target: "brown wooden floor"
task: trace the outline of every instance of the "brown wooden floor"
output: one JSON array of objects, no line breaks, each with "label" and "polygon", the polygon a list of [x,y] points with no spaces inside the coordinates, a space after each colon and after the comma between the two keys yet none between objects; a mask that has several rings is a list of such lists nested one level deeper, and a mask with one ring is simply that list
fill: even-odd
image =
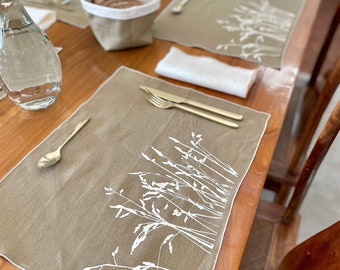
[{"label": "brown wooden floor", "polygon": [[[323,0],[319,8],[319,12],[316,20],[314,24],[314,31],[310,38],[310,42],[307,48],[306,52],[301,68],[302,72],[310,73],[315,63],[318,54],[321,47],[322,42],[325,38],[326,32],[331,21],[334,13],[337,6],[340,2],[340,0]],[[332,67],[336,59],[336,58],[340,57],[340,25],[333,39],[331,47],[329,52],[324,66],[320,73],[322,74],[330,68]]]}]

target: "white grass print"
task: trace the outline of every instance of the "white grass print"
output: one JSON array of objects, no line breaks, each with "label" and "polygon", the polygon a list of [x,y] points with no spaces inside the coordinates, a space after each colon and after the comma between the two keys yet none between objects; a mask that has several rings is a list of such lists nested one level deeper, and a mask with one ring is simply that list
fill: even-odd
[{"label": "white grass print", "polygon": [[[154,233],[166,229],[166,233],[163,240],[160,244],[157,254],[158,260],[155,264],[149,263],[126,269],[162,269],[160,260],[162,252],[173,253],[174,245],[174,239],[181,238],[207,253],[213,249],[216,241],[218,227],[223,225],[219,222],[223,216],[223,210],[228,205],[231,192],[235,184],[228,176],[238,177],[237,172],[229,165],[224,163],[202,146],[202,136],[192,133],[192,139],[188,145],[170,137],[170,141],[174,144],[174,148],[180,157],[180,161],[175,161],[155,148],[151,147],[156,158],[151,158],[143,152],[142,157],[152,164],[157,172],[135,172],[131,174],[138,177],[143,192],[140,198],[130,198],[126,196],[123,189],[117,191],[109,187],[105,187],[106,195],[118,196],[123,203],[113,204],[108,207],[116,210],[115,218],[124,219],[132,215],[140,217],[140,223],[133,228],[131,233],[136,235],[131,247],[130,256],[133,256],[135,250]],[[117,267],[114,253],[114,267]],[[102,269],[97,267],[88,269]]]},{"label": "white grass print", "polygon": [[119,251],[119,247],[117,247],[113,253],[112,251],[113,263],[109,263],[95,266],[89,267],[84,268],[83,270],[101,270],[110,268],[115,269],[124,269],[129,270],[127,269],[136,270],[151,270],[155,269],[160,270],[169,270],[169,269],[156,266],[154,263],[147,262],[143,262],[142,265],[134,266],[127,266],[119,264],[116,259],[116,255],[117,255]]},{"label": "white grass print", "polygon": [[[260,0],[258,1],[250,1],[237,7],[234,9],[235,13],[231,15],[226,20],[222,19],[217,20],[217,23],[222,26],[222,28],[229,32],[238,32],[239,40],[231,39],[226,43],[217,45],[216,49],[221,50],[238,49],[240,57],[251,58],[261,62],[263,57],[278,58],[281,56],[282,48],[288,37],[295,15],[292,13],[272,6],[268,0]],[[273,43],[270,41],[274,41],[273,45],[267,45]],[[278,46],[277,44],[282,44],[282,46]]]}]

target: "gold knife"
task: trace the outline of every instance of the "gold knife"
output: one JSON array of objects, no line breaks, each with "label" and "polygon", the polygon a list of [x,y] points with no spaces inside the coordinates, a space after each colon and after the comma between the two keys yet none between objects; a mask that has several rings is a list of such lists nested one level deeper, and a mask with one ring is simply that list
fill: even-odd
[{"label": "gold knife", "polygon": [[160,97],[150,92],[145,89],[140,88],[147,99],[150,103],[159,108],[164,109],[168,109],[174,107],[178,108],[191,113],[198,115],[202,117],[213,121],[227,126],[233,128],[237,128],[240,126],[239,125],[231,121],[226,118],[216,114],[211,113],[208,111],[203,110],[196,107],[185,104],[177,103]]},{"label": "gold knife", "polygon": [[150,87],[141,85],[140,88],[164,99],[166,99],[175,103],[181,103],[189,105],[217,114],[239,121],[243,119],[243,116],[239,114],[227,111],[224,110],[216,107],[205,104],[192,100],[191,100],[181,97]]}]

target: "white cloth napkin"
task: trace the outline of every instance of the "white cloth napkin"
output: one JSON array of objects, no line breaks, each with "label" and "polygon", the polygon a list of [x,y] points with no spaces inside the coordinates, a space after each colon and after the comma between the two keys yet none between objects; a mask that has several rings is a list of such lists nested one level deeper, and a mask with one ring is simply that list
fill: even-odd
[{"label": "white cloth napkin", "polygon": [[249,91],[256,79],[259,69],[246,69],[238,67],[234,67],[221,62],[213,58],[204,56],[195,56],[185,53],[176,47],[172,47],[168,53],[158,64],[155,70],[158,74],[174,79],[183,81],[226,93],[244,98],[246,98]]},{"label": "white cloth napkin", "polygon": [[25,6],[25,8],[31,17],[34,22],[38,24],[38,25],[42,30],[46,30],[49,27],[54,23],[55,23],[57,19],[55,11],[51,10],[44,9],[31,7]]}]

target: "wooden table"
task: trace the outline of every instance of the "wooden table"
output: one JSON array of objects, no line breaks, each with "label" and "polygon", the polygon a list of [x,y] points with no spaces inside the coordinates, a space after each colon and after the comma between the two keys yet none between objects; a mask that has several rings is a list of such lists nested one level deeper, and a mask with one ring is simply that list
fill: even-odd
[{"label": "wooden table", "polygon": [[[89,98],[96,90],[116,69],[122,65],[138,70],[156,77],[160,77],[154,71],[156,65],[166,54],[174,43],[155,39],[152,45],[139,48],[113,52],[105,52],[96,40],[89,27],[83,30],[58,21],[48,29],[47,33],[54,45],[63,48],[60,57],[63,69],[62,92],[55,104],[46,110],[40,111],[27,111],[19,108],[7,98],[0,102],[0,178],[4,177],[15,165],[60,124],[81,104]],[[271,118],[253,163],[236,197],[217,265],[216,269],[238,269],[246,243],[259,199],[274,150],[283,122],[294,84],[318,7],[321,0],[306,0],[305,6],[291,38],[281,70],[264,67],[262,75],[246,99],[236,97],[180,82],[167,79],[169,81],[186,86],[271,114]],[[191,54],[212,56],[226,63],[237,66],[254,68],[257,64],[230,57],[218,55],[199,49],[175,45]],[[17,269],[4,259],[0,257],[0,270]],[[165,7],[169,0],[163,0],[161,9]]]}]

